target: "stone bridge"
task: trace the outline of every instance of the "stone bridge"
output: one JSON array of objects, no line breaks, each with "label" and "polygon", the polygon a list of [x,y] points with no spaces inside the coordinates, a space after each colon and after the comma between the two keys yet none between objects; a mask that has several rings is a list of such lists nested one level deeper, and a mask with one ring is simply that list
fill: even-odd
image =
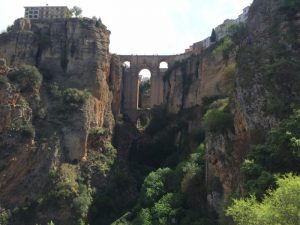
[{"label": "stone bridge", "polygon": [[133,121],[136,121],[138,114],[139,90],[139,74],[142,69],[147,69],[151,72],[151,76],[150,80],[151,84],[150,97],[150,106],[159,105],[164,102],[163,85],[163,78],[165,74],[167,69],[161,67],[162,63],[170,68],[177,61],[183,60],[189,56],[189,54],[182,54],[180,55],[119,55],[122,64],[126,63],[127,67],[123,67],[123,93],[122,112],[127,114]]}]

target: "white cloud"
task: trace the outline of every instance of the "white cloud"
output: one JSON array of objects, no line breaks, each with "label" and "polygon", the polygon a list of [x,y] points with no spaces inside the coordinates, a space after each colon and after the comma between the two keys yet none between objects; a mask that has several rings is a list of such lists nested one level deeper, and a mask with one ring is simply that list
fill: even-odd
[{"label": "white cloud", "polygon": [[83,9],[83,15],[89,17],[96,16],[101,18],[103,22],[111,32],[111,43],[110,48],[112,52],[126,54],[170,54],[181,53],[186,48],[193,43],[201,40],[209,35],[212,28],[221,23],[225,18],[235,18],[242,12],[242,8],[250,4],[253,0],[150,0],[87,0],[83,1],[75,0],[50,0],[46,1],[38,0],[11,0],[9,1],[0,1],[0,7],[2,10],[0,16],[0,31],[5,29],[9,25],[13,23],[14,19],[23,16],[23,6],[27,5],[47,5],[66,5],[70,7],[77,5]]}]

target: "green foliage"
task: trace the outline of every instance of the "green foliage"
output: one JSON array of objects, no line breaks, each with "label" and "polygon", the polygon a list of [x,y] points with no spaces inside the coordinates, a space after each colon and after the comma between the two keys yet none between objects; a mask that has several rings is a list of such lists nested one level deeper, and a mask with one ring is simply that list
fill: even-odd
[{"label": "green foliage", "polygon": [[156,203],[154,205],[153,210],[152,208],[153,214],[153,219],[154,223],[152,224],[163,225],[169,225],[173,224],[176,220],[176,219],[180,214],[182,210],[181,208],[182,204],[182,199],[180,195],[179,194],[171,193],[167,193]]},{"label": "green foliage", "polygon": [[228,64],[224,72],[225,84],[225,88],[226,94],[227,96],[231,96],[235,89],[234,83],[235,81],[234,76],[236,72],[236,65],[235,63],[231,63],[229,64]]},{"label": "green foliage", "polygon": [[145,179],[141,189],[141,195],[140,193],[141,198],[141,202],[143,206],[150,206],[159,199],[162,195],[166,193],[166,188],[165,183],[171,173],[171,171],[168,167],[163,169],[159,169],[155,172],[151,172]]},{"label": "green foliage", "polygon": [[139,89],[140,87],[140,93],[145,96],[150,96],[151,86],[150,80],[145,80],[147,81],[141,82]]},{"label": "green foliage", "polygon": [[52,97],[55,98],[61,98],[63,96],[63,92],[60,87],[59,87],[57,83],[52,83],[48,86],[48,90]]},{"label": "green foliage", "polygon": [[252,160],[244,160],[246,161],[242,164],[241,171],[243,175],[245,180],[244,185],[248,193],[255,194],[257,198],[262,198],[265,192],[269,187],[274,186],[275,180],[274,176],[270,173],[266,171],[258,164],[254,163],[254,161]]},{"label": "green foliage", "polygon": [[77,219],[78,225],[83,225],[87,224],[85,222],[87,219],[88,211],[90,206],[92,202],[92,197],[91,190],[87,185],[80,183],[79,182],[78,194],[73,200],[73,207],[75,211]]},{"label": "green foliage", "polygon": [[71,14],[76,17],[81,17],[82,15],[82,9],[81,8],[77,6],[72,6],[74,7],[70,9]]},{"label": "green foliage", "polygon": [[297,13],[298,11],[299,13],[300,7],[300,2],[297,0],[281,0],[280,3],[280,8],[283,12],[287,14],[288,18],[293,18]]},{"label": "green foliage", "polygon": [[17,85],[21,92],[33,91],[39,89],[42,83],[43,78],[41,74],[36,67],[29,65],[22,65],[18,68],[20,69],[13,70],[8,73],[8,78]]},{"label": "green foliage", "polygon": [[219,108],[211,108],[213,109],[209,109],[204,116],[203,120],[205,126],[209,131],[216,132],[218,131],[223,132],[229,129],[233,129],[233,115],[229,112],[227,112]]},{"label": "green foliage", "polygon": [[298,224],[300,220],[300,197],[300,177],[289,174],[286,177],[278,178],[277,183],[278,188],[275,190],[270,189],[267,194],[264,198],[262,202],[257,201],[254,196],[246,199],[234,200],[233,205],[229,207],[226,211],[227,215],[232,217],[237,225],[263,225],[280,224],[291,225]]},{"label": "green foliage", "polygon": [[[88,161],[85,165],[86,169],[92,174],[95,173],[99,173],[106,177],[107,173],[111,170],[111,168],[115,161],[117,155],[117,151],[113,145],[109,141],[105,141],[101,138],[101,145],[96,144],[94,143],[91,147],[96,149],[92,149],[95,150],[90,152],[90,156]],[[97,142],[100,142],[99,138]],[[96,148],[94,147],[98,147],[100,148]],[[96,141],[96,140],[97,139],[93,140]]]},{"label": "green foliage", "polygon": [[209,108],[212,103],[220,99],[224,99],[224,96],[219,95],[215,95],[213,96],[206,96],[202,98],[202,113],[205,114]]},{"label": "green foliage", "polygon": [[212,53],[216,56],[217,55],[222,54],[223,58],[223,59],[227,59],[229,58],[229,54],[233,47],[234,47],[234,43],[232,39],[228,36],[223,39],[223,40],[219,42],[215,49],[214,49]]},{"label": "green foliage", "polygon": [[82,107],[83,105],[88,99],[90,95],[90,93],[86,90],[81,90],[74,88],[68,88],[63,91],[63,101],[70,110],[74,109],[78,109]]},{"label": "green foliage", "polygon": [[245,23],[238,23],[240,24],[235,24],[231,25],[228,29],[231,37],[235,44],[239,44],[248,37],[248,31]]},{"label": "green foliage", "polygon": [[152,216],[151,212],[149,208],[142,208],[138,214],[136,219],[133,222],[134,225],[152,225]]},{"label": "green foliage", "polygon": [[212,32],[210,38],[210,42],[216,42],[217,41],[217,37],[216,34],[215,29],[212,29]]},{"label": "green foliage", "polygon": [[9,225],[9,222],[11,215],[10,211],[2,208],[0,206],[0,224],[3,225]]},{"label": "green foliage", "polygon": [[242,165],[241,170],[244,177],[244,186],[249,193],[254,194],[260,199],[267,188],[274,186],[275,179],[274,178],[274,173],[282,173],[291,172],[300,173],[300,167],[299,145],[300,133],[300,110],[295,110],[293,114],[286,119],[281,121],[278,125],[273,128],[267,138],[266,142],[263,144],[252,146],[248,157]]},{"label": "green foliage", "polygon": [[264,145],[258,145],[253,147],[249,157],[261,165],[263,165],[268,170],[274,172],[291,172],[291,171],[299,173],[300,171],[300,164],[299,145],[298,145],[300,137],[300,110],[298,109],[291,115],[286,119],[282,120],[279,124],[272,129]]},{"label": "green foliage", "polygon": [[6,32],[9,32],[13,30],[13,25],[9,25],[8,27],[7,25]]},{"label": "green foliage", "polygon": [[130,221],[135,225],[145,224],[154,225],[165,225],[178,224],[183,225],[216,224],[216,222],[212,215],[207,210],[206,201],[205,180],[204,182],[205,172],[205,146],[201,143],[194,153],[190,154],[184,161],[178,164],[175,170],[172,170],[168,168],[161,168],[149,174],[145,179],[140,192],[139,201],[130,217],[127,217],[125,224],[131,224]]}]

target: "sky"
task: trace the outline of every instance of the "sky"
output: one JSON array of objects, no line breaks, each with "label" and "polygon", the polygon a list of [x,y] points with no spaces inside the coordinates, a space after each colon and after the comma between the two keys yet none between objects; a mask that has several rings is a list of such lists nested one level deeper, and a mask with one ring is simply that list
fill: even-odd
[{"label": "sky", "polygon": [[226,19],[235,19],[242,13],[242,9],[252,3],[252,0],[83,0],[7,0],[0,0],[0,32],[5,30],[7,26],[12,24],[15,19],[23,17],[24,13],[24,6],[44,6],[47,4],[50,6],[67,6],[70,8],[75,5],[82,8],[84,17],[100,17],[102,21],[111,32],[110,41],[110,52],[120,54],[179,54],[184,52],[184,50],[194,43],[202,40],[211,35],[211,30],[220,24]]}]

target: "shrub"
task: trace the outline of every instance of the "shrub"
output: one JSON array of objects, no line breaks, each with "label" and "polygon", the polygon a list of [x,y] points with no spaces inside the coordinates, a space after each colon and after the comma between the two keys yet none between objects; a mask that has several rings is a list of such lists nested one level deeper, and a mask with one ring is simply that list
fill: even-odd
[{"label": "shrub", "polygon": [[151,172],[145,179],[141,189],[141,201],[142,205],[149,206],[150,206],[159,199],[162,195],[166,193],[166,189],[165,182],[167,178],[171,173],[171,169],[167,168],[161,169],[161,168],[154,172]]},{"label": "shrub", "polygon": [[57,83],[53,83],[49,85],[48,90],[52,97],[57,98],[63,97],[62,96],[63,94],[61,89],[60,88]]},{"label": "shrub", "polygon": [[234,47],[234,43],[230,37],[225,37],[217,46],[213,51],[212,53],[216,56],[217,55],[221,54],[223,55],[223,59],[228,59],[230,50]]},{"label": "shrub", "polygon": [[7,209],[0,208],[0,224],[3,225],[9,225],[9,222],[11,215],[10,211],[6,210]]},{"label": "shrub", "polygon": [[218,110],[219,109],[211,109],[209,110],[208,110],[204,117],[204,124],[206,128],[210,131],[215,132],[219,131],[222,132],[228,129],[233,129],[233,116],[231,113]]},{"label": "shrub", "polygon": [[226,215],[232,217],[234,221],[237,225],[250,225],[273,224],[281,224],[290,225],[299,224],[300,218],[300,197],[300,177],[289,174],[290,175],[280,178],[278,178],[277,182],[278,188],[275,190],[270,189],[264,197],[263,202],[258,202],[254,196],[246,199],[234,200],[233,204],[226,210]]},{"label": "shrub", "polygon": [[176,223],[176,219],[180,214],[181,210],[182,200],[181,196],[179,194],[171,193],[167,193],[156,203],[155,204],[153,208],[153,219],[154,223],[152,224],[163,225],[167,225]]},{"label": "shrub", "polygon": [[88,211],[90,206],[92,202],[92,197],[90,188],[88,186],[81,183],[79,183],[78,194],[73,200],[73,207],[75,211],[77,218],[78,225],[85,225],[86,223]]},{"label": "shrub", "polygon": [[151,212],[149,208],[142,208],[138,214],[136,219],[134,220],[133,224],[136,225],[150,225],[154,224],[152,222],[152,216]]},{"label": "shrub", "polygon": [[36,67],[29,65],[23,65],[18,69],[14,70],[8,73],[8,77],[12,82],[16,83],[19,88],[21,92],[31,91],[39,89],[42,83],[43,78],[41,74]]},{"label": "shrub", "polygon": [[68,88],[63,91],[63,100],[66,105],[71,109],[78,109],[82,107],[83,105],[87,100],[90,94],[87,90],[82,90],[84,91],[74,88]]},{"label": "shrub", "polygon": [[257,198],[262,198],[265,191],[269,188],[274,185],[275,181],[275,180],[274,176],[270,173],[264,170],[261,166],[257,164],[252,160],[244,160],[246,161],[242,164],[241,171],[244,177],[244,187],[246,188],[247,192],[251,194],[255,194]]}]

